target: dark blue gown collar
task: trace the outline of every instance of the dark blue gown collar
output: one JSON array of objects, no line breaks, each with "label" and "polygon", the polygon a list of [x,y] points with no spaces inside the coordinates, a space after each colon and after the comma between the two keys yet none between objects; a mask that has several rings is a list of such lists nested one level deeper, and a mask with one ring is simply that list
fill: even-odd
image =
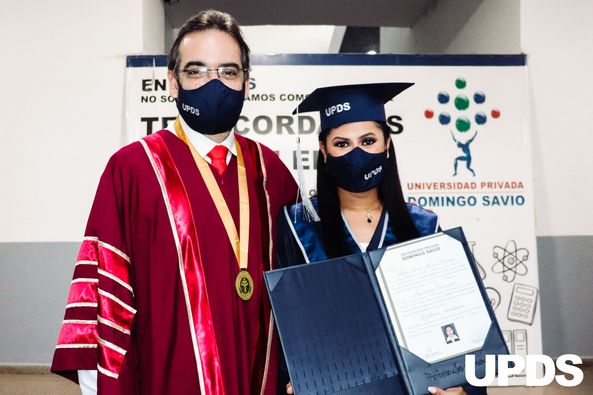
[{"label": "dark blue gown collar", "polygon": [[[321,223],[313,221],[306,216],[304,212],[303,205],[300,203],[284,208],[284,215],[295,241],[296,241],[306,263],[326,260],[328,257],[323,247],[321,232]],[[416,205],[408,204],[408,210],[413,221],[421,236],[431,234],[436,232],[438,228],[438,218],[436,214],[426,210]],[[376,230],[367,249],[367,251],[391,245],[397,242],[393,228],[389,221],[388,213],[384,210]],[[347,226],[344,222],[345,232],[347,236],[347,243],[350,247],[351,253],[354,254],[361,252],[359,247]],[[317,202],[315,198],[310,200],[316,210],[317,208]]]},{"label": "dark blue gown collar", "polygon": [[[387,231],[387,225],[389,220],[389,216],[386,210],[383,210],[379,219],[377,226],[373,235],[368,245],[366,250],[368,251],[380,248],[383,246],[385,238]],[[346,220],[342,214],[342,220],[346,236],[347,236],[346,242],[349,247],[352,254],[358,253],[365,252],[360,249],[360,246]]]}]

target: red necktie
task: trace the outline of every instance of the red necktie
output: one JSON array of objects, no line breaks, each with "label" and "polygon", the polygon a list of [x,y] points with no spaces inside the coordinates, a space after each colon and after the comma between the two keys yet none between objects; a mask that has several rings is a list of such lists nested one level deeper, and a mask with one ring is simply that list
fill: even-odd
[{"label": "red necktie", "polygon": [[217,145],[207,154],[211,159],[211,166],[217,171],[218,175],[222,175],[225,170],[227,166],[226,160],[228,148],[222,145]]}]

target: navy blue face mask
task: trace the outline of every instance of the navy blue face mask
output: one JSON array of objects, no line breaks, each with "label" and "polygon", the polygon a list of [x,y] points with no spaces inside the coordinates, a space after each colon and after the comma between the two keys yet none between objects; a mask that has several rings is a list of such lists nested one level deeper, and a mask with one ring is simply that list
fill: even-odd
[{"label": "navy blue face mask", "polygon": [[387,165],[387,152],[375,153],[369,153],[357,146],[347,154],[337,157],[332,156],[328,154],[326,161],[326,170],[340,188],[344,189],[351,192],[364,192],[380,185],[384,177]]},{"label": "navy blue face mask", "polygon": [[176,103],[179,113],[189,127],[198,132],[204,134],[213,134],[222,133],[228,131],[234,127],[238,120],[244,103],[245,88],[239,91],[232,89],[228,87],[218,79],[213,79],[201,87],[190,90],[185,90],[178,81],[178,96]]}]

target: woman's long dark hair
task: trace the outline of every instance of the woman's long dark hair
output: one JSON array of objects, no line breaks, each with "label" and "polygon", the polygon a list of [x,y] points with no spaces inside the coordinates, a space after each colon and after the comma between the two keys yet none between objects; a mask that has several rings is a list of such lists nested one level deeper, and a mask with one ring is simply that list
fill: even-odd
[{"label": "woman's long dark hair", "polygon": [[[319,214],[321,218],[322,240],[327,255],[331,258],[352,254],[347,244],[336,183],[326,172],[325,162],[321,152],[318,157],[317,168],[317,195]],[[402,192],[398,171],[393,141],[392,141],[389,148],[389,157],[385,175],[379,187],[379,197],[390,218],[390,224],[393,228],[396,237],[399,242],[412,239],[420,235],[409,214]],[[386,123],[378,122],[386,142],[392,131]],[[318,140],[326,146],[327,136],[330,130],[322,130]]]}]

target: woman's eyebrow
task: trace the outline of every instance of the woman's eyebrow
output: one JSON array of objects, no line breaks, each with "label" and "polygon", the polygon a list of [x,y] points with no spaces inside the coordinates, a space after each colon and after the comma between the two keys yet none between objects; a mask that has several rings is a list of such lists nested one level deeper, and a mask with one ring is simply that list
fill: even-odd
[{"label": "woman's eyebrow", "polygon": [[371,137],[376,137],[374,133],[373,132],[369,132],[359,137],[359,140],[366,139],[364,138]]},{"label": "woman's eyebrow", "polygon": [[337,140],[346,141],[350,141],[350,139],[345,137],[338,136],[334,136],[336,137],[332,138],[332,142]]}]

